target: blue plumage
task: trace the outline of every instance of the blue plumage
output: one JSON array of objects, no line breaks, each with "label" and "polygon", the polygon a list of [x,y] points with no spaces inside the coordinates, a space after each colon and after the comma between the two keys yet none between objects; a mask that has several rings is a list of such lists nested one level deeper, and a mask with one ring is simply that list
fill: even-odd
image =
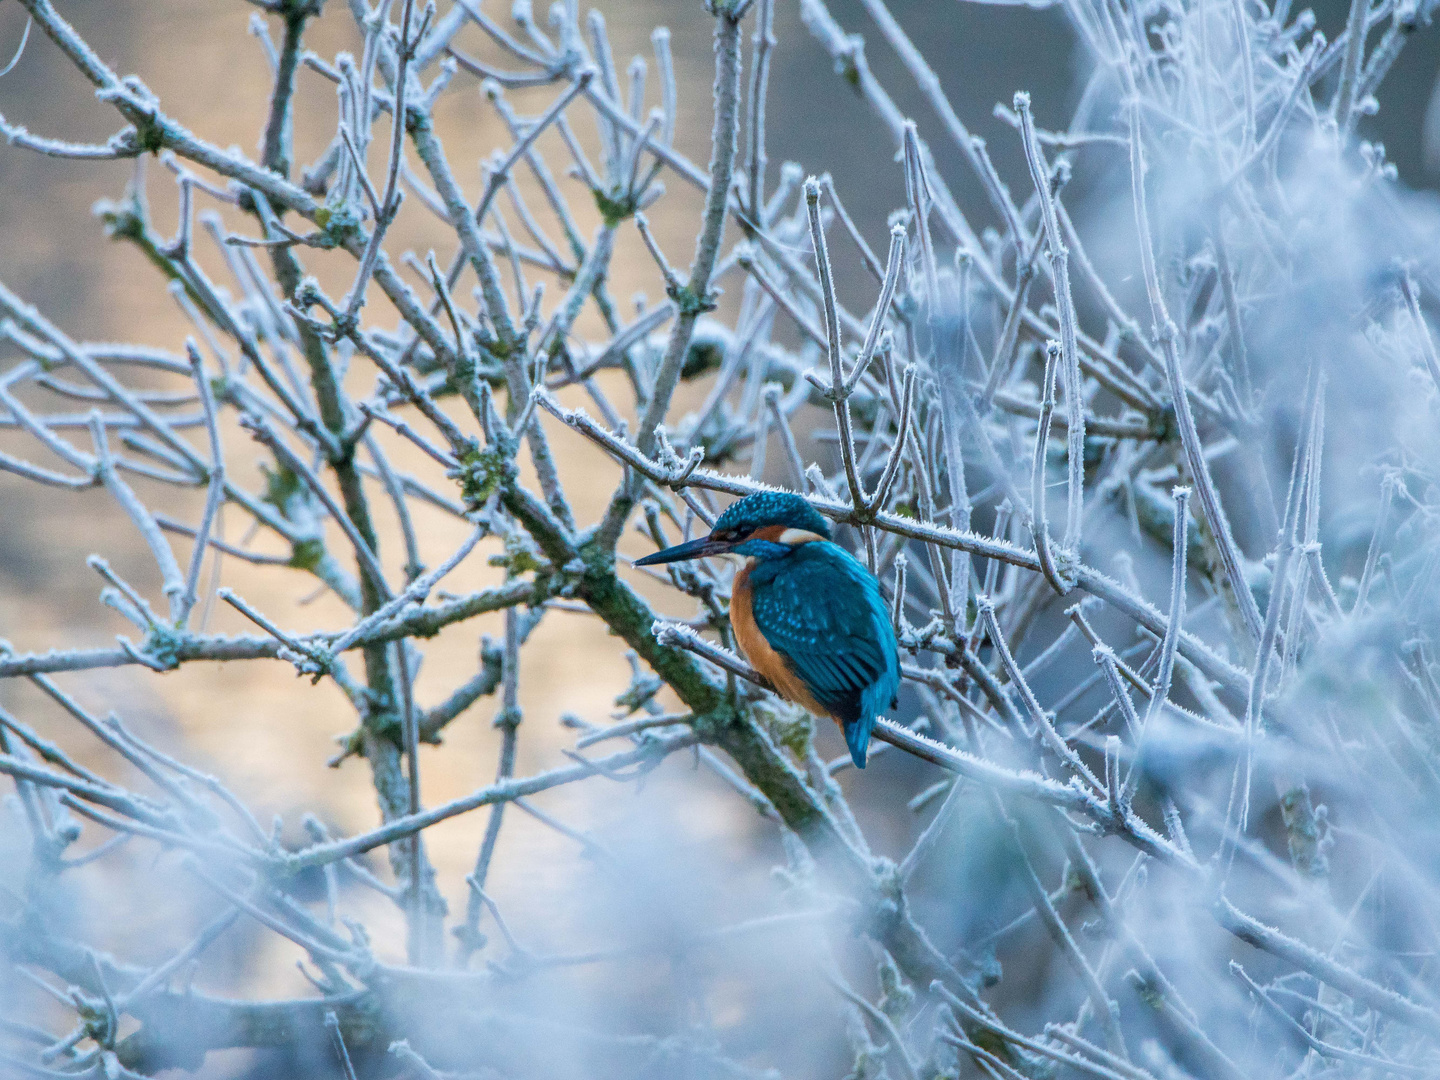
[{"label": "blue plumage", "polygon": [[840,722],[855,765],[864,768],[868,744],[877,716],[894,705],[900,683],[896,640],[877,580],[849,552],[826,540],[795,545],[785,556],[759,560],[749,573],[752,615],[759,630],[773,649],[782,656],[820,705]]},{"label": "blue plumage", "polygon": [[750,564],[736,579],[730,614],[738,643],[751,661],[785,696],[833,717],[841,726],[855,766],[865,768],[869,740],[879,714],[894,707],[899,686],[899,665],[896,639],[878,582],[865,566],[832,541],[829,523],[799,495],[782,492],[760,492],[735,502],[720,516],[709,535],[639,559],[635,565],[658,564],[725,553],[747,555]]},{"label": "blue plumage", "polygon": [[712,535],[736,532],[747,534],[768,526],[778,526],[807,530],[829,540],[832,534],[828,521],[802,498],[790,492],[768,491],[752,494],[730,505],[716,521]]}]

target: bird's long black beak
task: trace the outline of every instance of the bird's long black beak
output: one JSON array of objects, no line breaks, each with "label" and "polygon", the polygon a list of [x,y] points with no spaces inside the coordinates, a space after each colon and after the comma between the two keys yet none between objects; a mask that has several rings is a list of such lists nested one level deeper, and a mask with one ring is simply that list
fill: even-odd
[{"label": "bird's long black beak", "polygon": [[633,565],[638,566],[655,565],[689,560],[726,553],[732,549],[733,544],[705,536],[660,551],[637,560]]}]

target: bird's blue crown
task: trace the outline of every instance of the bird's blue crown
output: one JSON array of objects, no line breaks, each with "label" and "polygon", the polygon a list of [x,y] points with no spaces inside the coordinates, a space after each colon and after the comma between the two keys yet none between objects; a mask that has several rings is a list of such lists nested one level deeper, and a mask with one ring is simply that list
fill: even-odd
[{"label": "bird's blue crown", "polygon": [[801,497],[790,492],[766,491],[750,495],[730,505],[717,520],[712,533],[744,536],[760,528],[776,525],[810,531],[827,539],[831,538],[830,524]]}]

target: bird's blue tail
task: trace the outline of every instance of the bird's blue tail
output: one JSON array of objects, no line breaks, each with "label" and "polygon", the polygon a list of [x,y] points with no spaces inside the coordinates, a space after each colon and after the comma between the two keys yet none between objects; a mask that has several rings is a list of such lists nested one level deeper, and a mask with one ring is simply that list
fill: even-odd
[{"label": "bird's blue tail", "polygon": [[878,716],[891,706],[898,680],[887,673],[887,677],[883,677],[861,693],[859,716],[855,722],[845,725],[844,734],[854,765],[860,769],[865,768],[869,743]]},{"label": "bird's blue tail", "polygon": [[854,764],[859,770],[866,767],[868,745],[877,719],[873,710],[867,710],[860,719],[844,727],[844,735]]}]

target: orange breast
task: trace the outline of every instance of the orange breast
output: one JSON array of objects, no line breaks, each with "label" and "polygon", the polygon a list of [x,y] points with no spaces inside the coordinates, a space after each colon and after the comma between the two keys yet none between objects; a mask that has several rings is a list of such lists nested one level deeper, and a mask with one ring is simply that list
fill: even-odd
[{"label": "orange breast", "polygon": [[787,699],[797,703],[815,715],[825,716],[832,715],[818,703],[798,677],[792,672],[784,658],[771,647],[759,630],[752,613],[751,594],[748,567],[736,575],[733,583],[730,610],[731,623],[739,648],[749,662]]}]

